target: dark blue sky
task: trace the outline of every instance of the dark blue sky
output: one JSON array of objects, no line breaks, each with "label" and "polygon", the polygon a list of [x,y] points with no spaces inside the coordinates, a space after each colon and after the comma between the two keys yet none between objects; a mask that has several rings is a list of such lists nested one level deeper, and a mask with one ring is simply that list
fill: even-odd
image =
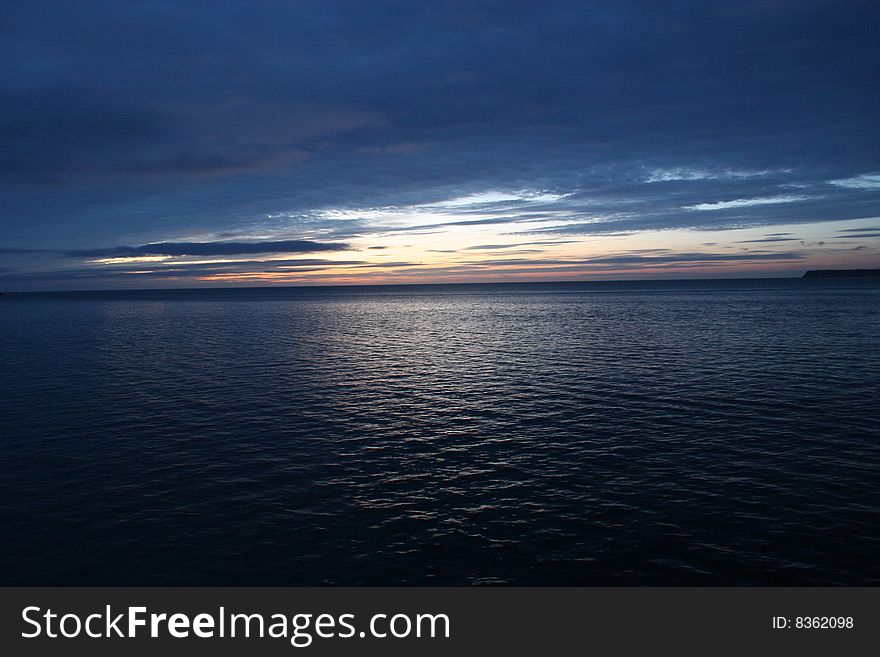
[{"label": "dark blue sky", "polygon": [[339,281],[554,279],[608,276],[781,274],[823,265],[880,266],[880,3],[804,0],[657,2],[230,2],[4,2],[0,8],[0,286],[11,289]]}]

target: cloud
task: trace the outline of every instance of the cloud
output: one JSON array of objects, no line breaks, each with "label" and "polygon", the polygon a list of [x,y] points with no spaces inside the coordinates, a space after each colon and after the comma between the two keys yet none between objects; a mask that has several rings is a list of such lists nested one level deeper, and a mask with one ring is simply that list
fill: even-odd
[{"label": "cloud", "polygon": [[497,250],[513,248],[523,246],[552,246],[556,245],[578,243],[578,240],[540,240],[536,241],[531,241],[506,244],[488,244],[476,245],[468,247],[464,250]]},{"label": "cloud", "polygon": [[847,178],[829,181],[829,184],[850,189],[875,190],[880,190],[880,174],[863,174],[858,176]]},{"label": "cloud", "polygon": [[67,287],[78,282],[133,283],[140,281],[169,282],[185,280],[195,282],[207,280],[217,277],[230,281],[245,281],[261,277],[267,280],[317,272],[340,270],[390,270],[423,267],[422,263],[402,261],[372,263],[360,260],[286,259],[282,260],[259,260],[195,263],[184,262],[176,263],[138,263],[126,266],[120,264],[98,268],[77,268],[32,272],[22,272],[6,269],[0,277],[0,283],[30,286],[43,283],[59,283]]},{"label": "cloud", "polygon": [[771,237],[767,238],[759,239],[741,240],[736,243],[769,243],[780,242],[799,241],[798,238],[788,237]]},{"label": "cloud", "polygon": [[208,256],[263,253],[305,253],[327,251],[341,251],[350,249],[349,245],[342,243],[322,243],[305,240],[285,240],[283,241],[246,242],[181,242],[177,243],[167,242],[148,244],[135,247],[125,246],[106,248],[73,250],[65,252],[68,257],[89,258],[109,257],[122,258],[150,255],[181,256]]},{"label": "cloud", "polygon": [[768,170],[750,171],[727,169],[718,169],[712,170],[704,168],[674,167],[665,169],[655,169],[649,172],[644,181],[648,183],[664,182],[719,180],[737,180],[766,177],[775,172]]},{"label": "cloud", "polygon": [[578,258],[564,259],[528,259],[524,258],[496,259],[470,261],[466,264],[489,266],[557,265],[576,266],[584,265],[629,266],[653,266],[685,263],[700,264],[739,262],[782,261],[799,260],[806,256],[801,252],[770,253],[725,254],[701,252],[667,253],[660,250],[647,252],[634,251],[582,259]]},{"label": "cloud", "polygon": [[709,202],[683,206],[683,209],[701,211],[711,211],[733,209],[767,205],[805,201],[810,198],[806,196],[787,196],[782,195],[770,197],[741,199],[725,201]]},{"label": "cloud", "polygon": [[858,232],[860,233],[855,233],[843,235],[839,235],[833,236],[837,239],[852,239],[873,238],[880,237],[880,232]]},{"label": "cloud", "polygon": [[645,255],[635,254],[631,255],[605,256],[584,260],[583,263],[596,264],[659,264],[682,263],[711,263],[745,261],[751,262],[764,261],[775,261],[798,260],[805,257],[803,253],[796,252],[770,253],[728,254],[691,252],[663,255]]}]

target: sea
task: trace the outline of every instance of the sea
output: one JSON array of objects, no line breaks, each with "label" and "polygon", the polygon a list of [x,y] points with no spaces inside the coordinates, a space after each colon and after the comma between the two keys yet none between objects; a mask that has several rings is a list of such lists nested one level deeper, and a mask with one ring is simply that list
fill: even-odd
[{"label": "sea", "polygon": [[741,280],[217,289],[3,294],[0,305],[0,585],[879,585],[880,566],[880,279]]}]

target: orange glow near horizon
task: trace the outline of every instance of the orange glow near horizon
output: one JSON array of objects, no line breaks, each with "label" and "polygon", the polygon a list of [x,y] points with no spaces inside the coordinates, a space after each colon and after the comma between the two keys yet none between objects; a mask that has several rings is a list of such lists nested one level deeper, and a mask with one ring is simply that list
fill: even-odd
[{"label": "orange glow near horizon", "polygon": [[[798,275],[808,268],[873,267],[877,260],[877,247],[856,250],[844,240],[820,239],[831,227],[817,224],[712,232],[682,230],[645,232],[629,235],[574,238],[559,236],[538,237],[504,232],[496,226],[445,229],[428,237],[394,233],[386,237],[381,250],[370,250],[378,238],[361,238],[351,251],[325,258],[323,264],[310,264],[311,257],[276,256],[264,258],[249,271],[211,272],[191,279],[205,284],[318,285],[448,283],[632,279],[637,278],[694,278]],[[772,238],[761,241],[769,229],[805,237],[776,241]],[[285,263],[272,266],[279,259]]]},{"label": "orange glow near horizon", "polygon": [[[851,239],[854,231],[869,231],[878,219],[783,225],[713,231],[678,229],[588,235],[566,234],[566,223],[555,216],[526,223],[497,221],[491,213],[486,221],[479,206],[474,210],[466,204],[508,198],[498,192],[452,200],[433,206],[342,212],[343,218],[362,214],[375,223],[361,236],[348,239],[349,249],[288,253],[237,254],[212,257],[153,255],[93,259],[84,263],[87,270],[98,271],[107,278],[156,285],[327,285],[570,281],[583,280],[795,276],[810,268],[875,268],[880,260],[880,239]],[[288,234],[252,236],[249,243],[274,239],[294,239]],[[518,193],[521,198],[545,200],[548,195]],[[187,240],[212,242],[212,235],[201,235]],[[320,233],[303,237],[322,242]]]}]

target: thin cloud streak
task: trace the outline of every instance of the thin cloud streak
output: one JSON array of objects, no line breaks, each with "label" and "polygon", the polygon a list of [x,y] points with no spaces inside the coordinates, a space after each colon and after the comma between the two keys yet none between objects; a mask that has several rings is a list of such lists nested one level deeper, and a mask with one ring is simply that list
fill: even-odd
[{"label": "thin cloud streak", "polygon": [[201,242],[177,243],[167,242],[147,244],[135,247],[125,246],[106,248],[73,250],[65,252],[65,256],[80,258],[95,258],[108,257],[121,258],[151,255],[180,256],[207,256],[270,253],[304,253],[328,251],[341,251],[350,249],[349,245],[342,243],[321,243],[308,240],[286,240],[282,241],[246,242]]},{"label": "thin cloud streak", "polygon": [[702,203],[692,205],[682,206],[685,210],[708,211],[712,211],[743,208],[749,207],[787,203],[792,203],[809,200],[811,197],[803,196],[776,196],[771,197],[744,199],[740,199]]}]

